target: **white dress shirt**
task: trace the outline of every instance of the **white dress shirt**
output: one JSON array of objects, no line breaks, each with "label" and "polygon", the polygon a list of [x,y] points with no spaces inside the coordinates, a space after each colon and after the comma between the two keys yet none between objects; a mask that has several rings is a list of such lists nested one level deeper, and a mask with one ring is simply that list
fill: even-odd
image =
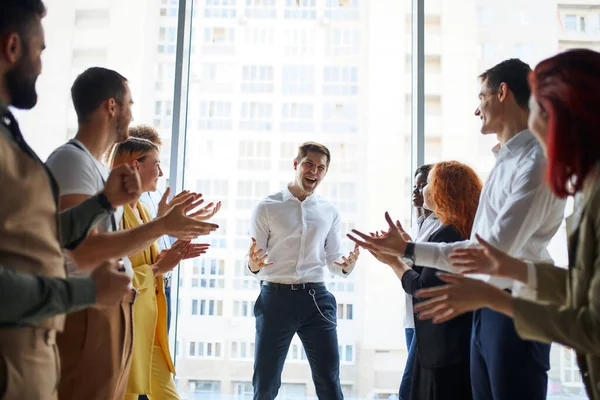
[{"label": "white dress shirt", "polygon": [[275,264],[264,268],[254,275],[248,268],[247,273],[254,276],[259,280],[286,284],[323,282],[325,278],[324,268],[326,265],[331,273],[341,276],[346,276],[341,267],[334,264],[334,262],[341,262],[341,257],[347,254],[342,253],[341,224],[339,212],[333,204],[317,195],[313,194],[301,202],[287,188],[262,200],[253,212],[250,223],[250,235],[257,240],[257,249],[264,248],[268,255],[267,261]]},{"label": "white dress shirt", "polygon": [[[497,145],[493,150],[496,160],[496,164],[483,188],[473,226],[471,240],[447,244],[415,243],[415,264],[422,266],[426,266],[457,273],[448,258],[453,249],[477,245],[476,234],[501,250],[515,257],[536,262],[552,262],[547,246],[557,231],[562,221],[566,202],[554,196],[544,181],[546,163],[541,147],[529,130],[524,130],[511,139],[503,146]],[[535,293],[528,293],[527,289],[514,284],[511,279],[483,276],[476,276],[502,289],[511,289],[521,292],[522,297],[533,297]]]},{"label": "white dress shirt", "polygon": [[[415,236],[414,242],[426,242],[433,233],[439,229],[442,225],[441,221],[432,213],[427,218],[419,217],[417,221],[417,225],[420,225]],[[415,328],[413,308],[413,300],[411,295],[405,293],[405,298],[406,312],[404,322],[405,328]]]}]

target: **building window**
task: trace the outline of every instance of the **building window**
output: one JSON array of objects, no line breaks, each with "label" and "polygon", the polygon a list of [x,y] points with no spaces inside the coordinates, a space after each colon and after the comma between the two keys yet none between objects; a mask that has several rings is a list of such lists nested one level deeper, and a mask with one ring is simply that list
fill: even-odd
[{"label": "building window", "polygon": [[255,351],[255,342],[237,341],[232,341],[231,344],[231,351],[230,358],[238,360],[253,360]]},{"label": "building window", "polygon": [[[327,287],[329,291],[336,292],[354,292],[355,288],[355,284],[352,278],[343,278],[335,275],[331,274],[327,280]],[[342,224],[342,232],[349,232],[352,230],[345,230],[343,222]]]},{"label": "building window", "polygon": [[201,82],[210,83],[214,83],[227,84],[232,82],[234,78],[235,74],[235,68],[233,64],[225,63],[203,63],[200,65],[199,78]]},{"label": "building window", "polygon": [[359,8],[359,0],[326,0],[326,5],[325,16],[329,18],[334,21],[358,21],[360,17]]},{"label": "building window", "polygon": [[316,19],[316,0],[285,0],[285,8],[284,17],[287,19],[310,20]]},{"label": "building window", "polygon": [[192,316],[223,316],[223,309],[222,300],[192,299]]},{"label": "building window", "polygon": [[189,342],[189,357],[208,358],[221,358],[222,356],[221,352],[222,344],[219,342],[205,342],[203,341],[199,342]]},{"label": "building window", "polygon": [[322,130],[326,133],[343,133],[354,134],[358,132],[358,108],[357,104],[347,103],[325,103],[323,106],[323,117]]},{"label": "building window", "polygon": [[580,370],[577,363],[576,354],[572,349],[567,348],[563,346],[560,346],[560,363],[561,381],[562,385],[569,387],[583,387],[583,384],[581,376]]},{"label": "building window", "polygon": [[[215,180],[201,179],[196,181],[196,189],[197,193],[201,193],[206,198],[217,199],[222,202],[222,207],[221,212],[227,208],[228,204],[229,186],[229,182],[226,180]],[[212,157],[212,152],[208,152],[207,155]]]},{"label": "building window", "polygon": [[532,53],[531,45],[526,43],[524,44],[517,44],[515,47],[515,56],[520,59],[524,60],[528,60],[531,59]]},{"label": "building window", "polygon": [[251,210],[264,198],[269,194],[269,181],[249,181],[245,180],[238,182],[238,187],[237,208],[244,210]]},{"label": "building window", "polygon": [[235,302],[234,300],[234,311],[233,313],[234,317],[253,317],[254,315],[254,310],[255,302],[253,301],[240,301],[236,300]]},{"label": "building window", "polygon": [[480,45],[481,47],[481,58],[484,60],[493,60],[495,56],[495,48],[493,44],[489,43],[484,43]]},{"label": "building window", "polygon": [[284,31],[284,51],[285,55],[290,56],[310,55],[314,54],[315,44],[315,32],[311,29],[290,29]]},{"label": "building window", "polygon": [[251,242],[249,234],[249,225],[250,223],[248,219],[238,219],[236,222],[236,248],[243,250],[248,250],[250,246]]},{"label": "building window", "polygon": [[281,110],[282,110],[280,130],[283,132],[296,133],[307,132],[314,132],[315,128],[314,117],[314,105],[311,103],[298,103],[295,102],[291,103],[283,103]]},{"label": "building window", "polygon": [[357,55],[360,51],[360,34],[358,29],[348,29],[334,28],[326,31],[326,54],[329,56],[338,56]]},{"label": "building window", "polygon": [[233,45],[235,42],[235,28],[215,27],[208,27],[204,28],[203,43],[209,45],[213,44],[218,45]]},{"label": "building window", "polygon": [[277,14],[276,7],[276,0],[246,0],[245,16],[250,19],[276,19]]},{"label": "building window", "polygon": [[323,142],[330,149],[331,153],[335,155],[335,162],[329,166],[328,172],[343,173],[354,173],[358,171],[357,161],[359,158],[358,144],[350,142]]},{"label": "building window", "polygon": [[258,131],[271,131],[273,127],[273,106],[271,103],[257,102],[243,102],[241,105],[241,119],[239,125],[239,130]]},{"label": "building window", "polygon": [[193,271],[191,283],[191,286],[195,288],[225,288],[225,261],[221,259],[222,260],[203,258],[197,258],[193,260]]},{"label": "building window", "polygon": [[200,101],[198,104],[198,130],[214,130],[218,131],[223,130],[232,130],[232,123],[231,119],[232,115],[232,103],[229,101]]},{"label": "building window", "polygon": [[244,65],[242,69],[242,80],[241,89],[243,93],[272,93],[274,90],[274,69],[272,66],[262,65]]},{"label": "building window", "polygon": [[568,32],[577,33],[575,32],[581,33],[585,33],[585,17],[571,14],[566,14],[563,19],[564,29]]},{"label": "building window", "polygon": [[204,16],[207,18],[236,18],[236,0],[205,0]]},{"label": "building window", "polygon": [[270,45],[270,46],[274,45],[274,36],[275,36],[273,28],[266,28],[248,27],[244,29],[245,44],[252,46],[259,46],[263,48]]},{"label": "building window", "polygon": [[227,248],[227,220],[222,217],[220,218],[215,218],[211,219],[212,223],[219,225],[219,228],[210,235],[207,239],[203,239],[203,241],[208,241],[212,248]]},{"label": "building window", "polygon": [[354,346],[352,345],[340,345],[338,346],[340,362],[345,363],[354,363]]},{"label": "building window", "polygon": [[189,380],[189,392],[196,394],[194,398],[200,398],[203,400],[216,400],[220,399],[221,385],[219,381],[211,381]]},{"label": "building window", "polygon": [[306,399],[306,388],[305,384],[299,384],[283,383],[280,388],[278,394],[278,398],[289,400],[302,400]]},{"label": "building window", "polygon": [[[236,260],[234,268],[235,275],[234,282],[234,289],[239,290],[258,290],[260,285],[258,280],[246,274],[247,264],[245,260]],[[246,239],[244,248],[250,248],[250,243],[249,239]]]},{"label": "building window", "polygon": [[342,303],[337,305],[337,319],[344,320],[353,320],[353,304],[344,304]]},{"label": "building window", "polygon": [[307,360],[307,356],[303,346],[300,341],[293,341],[289,348],[287,358],[287,360],[292,361],[302,361],[306,362]]},{"label": "building window", "polygon": [[311,66],[307,66],[287,65],[283,67],[283,74],[282,91],[284,95],[309,95],[315,93],[315,69]]},{"label": "building window", "polygon": [[358,92],[358,67],[325,67],[324,70],[323,94],[328,95],[336,95],[343,96],[356,95]]},{"label": "building window", "polygon": [[271,143],[266,141],[241,141],[239,147],[238,168],[242,170],[266,170],[270,168],[271,164]]},{"label": "building window", "polygon": [[491,9],[487,7],[477,7],[476,12],[476,19],[478,24],[481,25],[489,25],[492,23],[492,19],[493,15]]},{"label": "building window", "polygon": [[253,400],[254,396],[253,387],[251,382],[234,382],[234,400]]}]

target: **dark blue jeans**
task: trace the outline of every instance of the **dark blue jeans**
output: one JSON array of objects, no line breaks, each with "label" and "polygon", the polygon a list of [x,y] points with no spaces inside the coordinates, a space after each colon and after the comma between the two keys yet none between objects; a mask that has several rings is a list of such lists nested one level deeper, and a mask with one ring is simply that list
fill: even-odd
[{"label": "dark blue jeans", "polygon": [[489,309],[482,309],[474,312],[471,346],[471,381],[474,400],[546,400],[550,350],[550,345],[533,341],[527,341],[520,338],[517,333],[512,319]]},{"label": "dark blue jeans", "polygon": [[399,391],[399,400],[409,400],[410,396],[413,373],[414,369],[416,345],[415,328],[405,328],[405,334],[408,353],[405,367],[400,386]]},{"label": "dark blue jeans", "polygon": [[296,290],[261,286],[261,292],[255,304],[256,331],[254,373],[253,378],[254,400],[273,400],[277,396],[281,383],[281,374],[292,338],[297,333],[304,347],[311,370],[318,398],[324,400],[343,400],[339,377],[339,355],[336,325],[328,321],[319,313],[317,306],[328,320],[336,322],[337,304],[334,296],[324,287]]}]

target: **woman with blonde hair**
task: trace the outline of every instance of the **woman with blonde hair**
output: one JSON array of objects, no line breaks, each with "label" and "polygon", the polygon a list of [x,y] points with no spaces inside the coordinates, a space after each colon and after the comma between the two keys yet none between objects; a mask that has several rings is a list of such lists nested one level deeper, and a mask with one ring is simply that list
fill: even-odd
[{"label": "woman with blonde hair", "polygon": [[[415,318],[415,328],[416,348],[410,396],[410,400],[467,400],[472,398],[470,375],[470,344],[472,321],[472,313],[467,313],[456,319],[444,324],[437,324]],[[482,184],[476,173],[468,166],[456,161],[435,163],[429,174],[426,185],[423,189],[424,208],[432,211],[437,219],[441,222],[441,226],[430,235],[427,242],[447,243],[461,241],[470,237],[473,222],[478,205]],[[406,293],[412,296],[416,308],[420,301],[415,295],[418,290],[444,284],[437,276],[438,269],[416,266],[410,267],[398,257],[380,253],[371,252],[377,259],[391,267],[400,280]],[[382,232],[374,235],[381,236]]]},{"label": "woman with blonde hair", "polygon": [[[170,271],[183,259],[195,258],[206,252],[209,244],[193,244],[187,241],[178,240],[171,248],[160,253],[156,241],[139,253],[129,257],[134,269],[133,285],[138,291],[138,296],[134,305],[134,342],[131,368],[125,400],[138,400],[139,395],[145,395],[152,400],[167,400],[179,399],[172,376],[175,371],[168,344],[167,323],[167,310],[163,274]],[[132,137],[114,147],[112,156],[111,169],[123,164],[133,165],[138,171],[141,179],[142,192],[155,191],[158,180],[163,174],[160,165],[159,148],[150,141]],[[124,207],[124,229],[130,229],[150,221],[151,217],[145,206],[138,200]],[[193,198],[195,194],[185,193],[170,203],[170,207]],[[200,200],[194,199],[190,205],[190,209],[200,204]]]}]

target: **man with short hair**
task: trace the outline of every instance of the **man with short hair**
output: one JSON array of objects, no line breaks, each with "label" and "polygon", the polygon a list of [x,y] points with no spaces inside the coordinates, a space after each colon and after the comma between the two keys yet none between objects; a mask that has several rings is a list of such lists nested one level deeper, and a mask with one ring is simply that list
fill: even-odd
[{"label": "man with short hair", "polygon": [[[126,78],[115,71],[106,68],[94,67],[88,69],[77,77],[72,87],[71,92],[79,126],[75,138],[54,151],[47,160],[47,165],[59,183],[61,208],[69,208],[84,201],[93,193],[103,187],[110,169],[100,161],[112,143],[126,141],[132,116],[131,107],[133,101]],[[132,304],[135,298],[135,291],[120,306],[100,310],[92,309],[69,314],[65,330],[57,339],[62,358],[62,378],[59,388],[60,400],[96,399],[101,400],[113,399],[121,400],[126,392],[131,356],[133,335],[132,328]],[[121,230],[122,208],[118,209],[112,218],[103,220],[78,249],[70,253],[69,274],[85,275],[89,273],[84,267],[90,260],[98,257],[111,258],[122,258],[129,273],[134,274],[127,256],[136,254],[147,248],[161,236],[167,234],[177,238],[190,240],[215,230],[217,226],[188,217],[187,213],[203,200],[193,195],[186,201],[173,206],[161,217],[130,230]]]},{"label": "man with short hair", "polygon": [[[453,272],[461,272],[452,266],[449,256],[453,249],[477,245],[476,234],[512,256],[537,262],[551,261],[547,246],[562,222],[565,202],[555,197],[544,183],[543,173],[546,165],[542,149],[527,127],[529,112],[528,103],[530,95],[528,76],[531,70],[527,64],[517,59],[508,59],[481,74],[480,104],[474,113],[482,120],[481,134],[496,134],[499,144],[492,149],[496,162],[481,193],[470,240],[448,244],[406,242],[401,235],[401,229],[393,223],[388,215],[389,232],[387,238],[373,238],[358,231],[352,231],[363,240],[349,235],[357,244],[373,251],[401,256],[405,262]],[[488,309],[474,311],[471,351],[471,379],[474,400],[546,400],[550,345],[522,339],[517,334],[512,319]],[[485,277],[491,283],[516,295],[531,295],[529,288],[520,287],[511,280]]]},{"label": "man with short hair", "polygon": [[112,304],[115,298],[120,299],[128,289],[130,278],[116,271],[116,263],[107,263],[93,273],[92,278],[63,280],[66,271],[61,247],[73,249],[80,245],[90,229],[101,219],[114,212],[114,207],[125,204],[139,196],[141,188],[138,173],[128,166],[114,171],[103,190],[95,192],[79,206],[58,214],[58,188],[51,174],[24,139],[17,122],[7,106],[30,110],[37,102],[35,83],[41,71],[41,53],[45,46],[41,20],[45,15],[45,5],[39,0],[3,0],[0,4],[0,181],[4,188],[0,201],[0,266],[2,283],[7,278],[29,292],[14,292],[18,287],[2,288],[2,314],[0,318],[0,393],[4,400],[36,399],[41,400],[55,399],[59,376],[59,361],[55,341],[56,335],[64,326],[64,312],[91,305],[96,301]]},{"label": "man with short hair", "polygon": [[251,216],[250,227],[252,242],[249,254],[249,272],[261,281],[261,292],[255,304],[256,327],[255,356],[253,383],[255,400],[273,400],[277,395],[281,382],[281,374],[292,338],[297,333],[303,344],[313,375],[313,379],[319,399],[343,400],[339,377],[339,354],[338,350],[336,301],[325,285],[325,266],[334,274],[345,277],[352,272],[359,254],[357,247],[346,258],[342,252],[341,221],[339,212],[332,203],[314,194],[315,190],[326,175],[330,162],[330,152],[323,144],[308,142],[300,146],[297,157],[293,161],[296,179],[281,191],[269,196],[259,203]]}]

